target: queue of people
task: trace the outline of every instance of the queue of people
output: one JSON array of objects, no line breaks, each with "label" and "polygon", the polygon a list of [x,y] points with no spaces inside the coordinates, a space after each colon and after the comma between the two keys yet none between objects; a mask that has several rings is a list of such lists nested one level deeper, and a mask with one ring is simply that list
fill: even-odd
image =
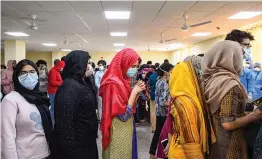
[{"label": "queue of people", "polygon": [[4,95],[1,105],[1,138],[2,142],[1,155],[4,159],[34,158],[39,159],[45,158],[50,159],[99,159],[97,141],[99,128],[102,135],[102,159],[139,159],[136,127],[145,122],[151,122],[153,137],[149,149],[150,159],[162,158],[179,159],[211,158],[216,159],[242,159],[251,158],[258,159],[262,158],[262,128],[260,122],[255,134],[248,134],[246,127],[252,127],[252,124],[262,121],[262,72],[260,63],[253,64],[250,54],[250,41],[255,39],[250,33],[234,30],[226,36],[225,40],[218,43],[205,54],[189,56],[176,65],[172,65],[167,58],[162,64],[149,62],[141,66],[142,60],[134,49],[126,48],[117,53],[108,67],[106,61],[100,60],[96,67],[88,52],[75,50],[71,52],[60,60],[54,60],[54,67],[49,72],[45,61],[40,60],[35,63],[27,59],[19,61],[9,61],[6,68],[1,65],[1,91]]}]

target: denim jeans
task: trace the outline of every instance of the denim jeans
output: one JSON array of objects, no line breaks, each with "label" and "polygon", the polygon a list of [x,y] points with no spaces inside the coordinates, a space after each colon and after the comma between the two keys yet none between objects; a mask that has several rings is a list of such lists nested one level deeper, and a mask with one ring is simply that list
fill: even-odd
[{"label": "denim jeans", "polygon": [[48,94],[50,99],[51,104],[50,113],[52,121],[52,124],[54,128],[54,122],[55,124],[54,117],[54,106],[55,94]]}]

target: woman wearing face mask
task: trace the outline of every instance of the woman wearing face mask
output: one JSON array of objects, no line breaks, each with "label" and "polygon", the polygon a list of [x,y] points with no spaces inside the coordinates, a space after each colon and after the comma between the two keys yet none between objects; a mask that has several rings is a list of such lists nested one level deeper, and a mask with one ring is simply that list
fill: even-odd
[{"label": "woman wearing face mask", "polygon": [[[147,106],[150,105],[146,102],[149,100],[149,88],[148,83],[150,75],[153,75],[151,74],[155,71],[151,68],[143,68],[143,69],[139,71],[137,78],[138,82],[140,80],[144,82],[146,85],[146,90],[140,93],[137,104],[138,108],[137,107],[138,113],[138,121],[135,121],[139,123],[142,122],[142,123],[146,121],[146,119],[150,120],[150,117],[149,112],[147,115]],[[141,66],[144,67],[144,65]],[[147,64],[146,66],[148,66]]]},{"label": "woman wearing face mask", "polygon": [[15,60],[9,60],[7,64],[7,69],[3,70],[3,72],[1,74],[1,84],[3,88],[3,92],[4,96],[8,94],[9,93],[14,90],[13,82],[12,77],[13,73],[14,63],[16,63]]},{"label": "woman wearing face mask", "polygon": [[241,73],[243,57],[243,51],[241,47],[238,43],[226,40],[218,43],[209,51],[204,56],[202,64],[203,71],[204,93],[206,101],[210,114],[213,128],[216,138],[216,142],[211,145],[210,152],[208,158],[215,159],[226,159],[247,158],[247,148],[246,141],[244,138],[244,127],[249,124],[257,120],[261,120],[261,111],[257,109],[249,114],[245,115],[246,104],[248,97],[247,93],[244,87],[240,82],[239,75]]},{"label": "woman wearing face mask", "polygon": [[3,100],[1,106],[1,126],[2,130],[1,132],[2,148],[1,146],[2,157],[6,159],[35,158],[40,159],[47,158],[50,154],[49,148],[51,144],[52,127],[50,113],[48,108],[50,104],[49,100],[44,94],[39,91],[39,73],[36,65],[31,61],[26,59],[21,61],[17,65],[13,75],[14,86],[15,90],[8,94]]},{"label": "woman wearing face mask", "polygon": [[137,66],[141,61],[139,55],[132,49],[127,48],[117,53],[112,61],[108,69],[104,75],[101,82],[100,91],[99,95],[102,97],[103,109],[100,130],[101,128],[102,136],[103,158],[106,159],[138,159],[135,129],[133,121],[133,113],[135,110],[135,104],[139,93],[145,89],[145,84],[139,81],[131,91],[130,78],[136,75],[137,71]]},{"label": "woman wearing face mask", "polygon": [[254,65],[254,69],[253,76],[255,80],[254,88],[253,99],[254,100],[256,100],[262,97],[262,89],[261,91],[262,85],[262,77],[261,64],[259,63],[255,63]]},{"label": "woman wearing face mask", "polygon": [[[106,70],[106,61],[102,60],[101,60],[99,61],[98,62],[98,71],[95,72],[95,84],[98,90],[100,87],[101,80]],[[98,112],[99,120],[101,120],[102,112],[102,100],[100,96],[98,94]]]},{"label": "woman wearing face mask", "polygon": [[97,105],[96,98],[96,93],[93,86],[89,79],[90,73],[88,65],[88,52],[82,51],[73,51],[65,57],[66,61],[65,67],[63,70],[63,76],[64,80],[62,85],[58,88],[55,99],[55,118],[54,135],[57,145],[57,149],[55,154],[56,158],[67,159],[98,159],[98,153],[96,140],[97,136],[98,127],[98,123],[96,115],[96,109]]},{"label": "woman wearing face mask", "polygon": [[102,60],[101,60],[99,61],[98,62],[98,71],[96,71],[95,76],[95,83],[98,89],[100,88],[100,84],[103,76],[106,70],[106,61]]},{"label": "woman wearing face mask", "polygon": [[168,114],[168,108],[170,100],[170,93],[169,88],[168,81],[170,77],[171,72],[174,67],[172,64],[168,63],[163,63],[159,68],[157,71],[159,79],[158,80],[156,84],[155,93],[156,113],[156,128],[151,144],[149,154],[150,152],[150,157],[151,159],[155,159],[156,158],[155,156],[158,142],[161,131],[164,124],[167,116]]},{"label": "woman wearing face mask", "polygon": [[58,61],[55,66],[49,71],[48,78],[48,94],[50,99],[51,105],[50,111],[51,113],[52,123],[54,126],[54,101],[56,93],[56,92],[58,88],[62,83],[63,82],[62,78],[61,73],[65,65],[65,62],[63,61]]},{"label": "woman wearing face mask", "polygon": [[39,71],[39,77],[40,87],[40,91],[44,93],[46,95],[47,95],[48,79],[48,72],[47,65],[46,61],[42,60],[38,60],[36,63],[37,66]]},{"label": "woman wearing face mask", "polygon": [[[1,65],[1,78],[3,75],[2,76],[3,71],[7,68],[6,67],[5,65]],[[1,84],[1,99],[0,97],[1,101],[3,97],[3,86]]]}]

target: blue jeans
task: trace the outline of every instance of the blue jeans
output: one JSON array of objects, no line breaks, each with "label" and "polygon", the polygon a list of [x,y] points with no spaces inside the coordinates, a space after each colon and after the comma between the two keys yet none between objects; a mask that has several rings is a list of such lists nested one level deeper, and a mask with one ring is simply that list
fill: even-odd
[{"label": "blue jeans", "polygon": [[55,94],[48,94],[50,99],[51,104],[50,113],[52,121],[52,124],[54,128],[55,119],[54,121],[54,106]]}]

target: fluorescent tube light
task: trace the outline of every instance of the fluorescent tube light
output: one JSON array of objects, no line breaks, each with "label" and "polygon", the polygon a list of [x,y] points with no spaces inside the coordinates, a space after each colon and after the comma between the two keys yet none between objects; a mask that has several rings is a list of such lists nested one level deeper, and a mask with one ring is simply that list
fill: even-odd
[{"label": "fluorescent tube light", "polygon": [[117,46],[125,46],[125,44],[123,43],[115,43],[112,45]]},{"label": "fluorescent tube light", "polygon": [[57,44],[53,43],[43,43],[42,45],[46,46],[51,47],[57,46]]},{"label": "fluorescent tube light", "polygon": [[71,52],[73,50],[69,49],[61,49],[61,51],[66,52]]},{"label": "fluorescent tube light", "polygon": [[111,32],[110,35],[113,36],[127,36],[127,32]]},{"label": "fluorescent tube light", "polygon": [[193,36],[207,36],[213,34],[210,32],[197,32],[193,34],[191,35]]},{"label": "fluorescent tube light", "polygon": [[12,36],[30,36],[28,34],[21,32],[6,32],[4,33]]},{"label": "fluorescent tube light", "polygon": [[129,19],[130,17],[130,11],[105,11],[105,15],[106,19]]},{"label": "fluorescent tube light", "polygon": [[249,19],[262,14],[262,12],[257,12],[247,11],[243,11],[245,12],[240,12],[228,18],[229,19]]}]

